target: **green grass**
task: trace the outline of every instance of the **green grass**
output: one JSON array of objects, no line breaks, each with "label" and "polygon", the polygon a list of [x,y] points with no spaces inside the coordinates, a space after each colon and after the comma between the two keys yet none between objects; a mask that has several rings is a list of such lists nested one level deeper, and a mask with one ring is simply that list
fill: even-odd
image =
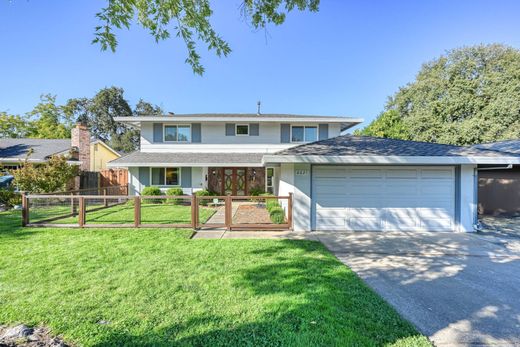
[{"label": "green grass", "polygon": [[20,214],[10,212],[0,214],[0,324],[16,324],[45,325],[71,343],[82,346],[139,345],[164,346],[429,346],[428,341],[319,243],[307,241],[271,240],[189,240],[191,232],[186,230],[155,229],[64,229],[20,228]]},{"label": "green grass", "polygon": [[[158,204],[145,203],[141,205],[141,220],[143,224],[191,224],[191,206],[174,205],[170,203]],[[103,205],[91,205],[87,206],[86,219],[86,224],[133,224],[134,220],[134,205],[126,203],[105,208],[99,208]],[[70,206],[51,206],[49,207],[36,207],[30,209],[30,221],[35,223],[50,218],[69,214],[71,210]],[[200,206],[199,211],[200,223],[204,223],[215,213],[214,209]],[[73,224],[78,223],[78,216],[72,216],[58,219],[50,222],[52,224]]]}]

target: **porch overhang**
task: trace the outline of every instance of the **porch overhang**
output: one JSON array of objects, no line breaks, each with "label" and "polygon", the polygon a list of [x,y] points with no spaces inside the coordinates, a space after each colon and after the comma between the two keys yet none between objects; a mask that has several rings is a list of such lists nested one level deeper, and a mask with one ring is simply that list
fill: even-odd
[{"label": "porch overhang", "polygon": [[134,152],[128,155],[109,162],[107,166],[112,168],[119,167],[166,167],[170,166],[181,167],[262,167],[262,161],[263,153],[214,153],[182,152],[170,153],[148,152]]}]

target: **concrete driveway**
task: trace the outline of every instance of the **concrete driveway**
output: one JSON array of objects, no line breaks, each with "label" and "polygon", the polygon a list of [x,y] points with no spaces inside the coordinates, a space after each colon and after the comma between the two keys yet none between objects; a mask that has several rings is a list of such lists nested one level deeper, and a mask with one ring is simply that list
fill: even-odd
[{"label": "concrete driveway", "polygon": [[321,232],[315,234],[340,260],[350,267],[374,289],[438,346],[479,346],[483,345],[506,346],[520,346],[520,239],[515,237],[457,233],[377,232]]}]

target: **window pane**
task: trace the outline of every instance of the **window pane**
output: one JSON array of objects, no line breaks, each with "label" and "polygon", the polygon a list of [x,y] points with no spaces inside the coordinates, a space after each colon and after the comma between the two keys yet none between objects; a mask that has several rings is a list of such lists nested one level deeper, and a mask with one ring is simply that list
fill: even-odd
[{"label": "window pane", "polygon": [[303,142],[304,140],[304,128],[301,126],[294,126],[296,127],[292,127],[292,136],[291,141],[294,142]]},{"label": "window pane", "polygon": [[181,142],[189,142],[191,137],[190,130],[191,130],[190,126],[178,126],[178,141]]},{"label": "window pane", "polygon": [[316,141],[317,139],[317,127],[305,127],[305,141],[308,142]]},{"label": "window pane", "polygon": [[166,168],[166,185],[179,185],[179,168]]},{"label": "window pane", "polygon": [[236,128],[236,134],[239,135],[248,135],[249,133],[249,126],[247,125],[237,125]]},{"label": "window pane", "polygon": [[164,169],[162,168],[152,168],[152,175],[151,184],[154,185],[164,185]]},{"label": "window pane", "polygon": [[165,134],[164,139],[166,141],[177,141],[177,126],[165,126],[165,131],[164,129]]}]

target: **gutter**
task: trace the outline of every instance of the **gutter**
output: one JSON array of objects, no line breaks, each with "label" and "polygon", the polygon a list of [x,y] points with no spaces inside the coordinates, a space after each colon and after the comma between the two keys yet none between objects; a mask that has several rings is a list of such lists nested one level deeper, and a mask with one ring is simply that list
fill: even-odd
[{"label": "gutter", "polygon": [[508,166],[502,167],[494,167],[482,168],[478,168],[474,169],[477,171],[481,171],[498,170],[503,170],[512,169],[513,167],[513,165],[511,164],[506,165]]}]

